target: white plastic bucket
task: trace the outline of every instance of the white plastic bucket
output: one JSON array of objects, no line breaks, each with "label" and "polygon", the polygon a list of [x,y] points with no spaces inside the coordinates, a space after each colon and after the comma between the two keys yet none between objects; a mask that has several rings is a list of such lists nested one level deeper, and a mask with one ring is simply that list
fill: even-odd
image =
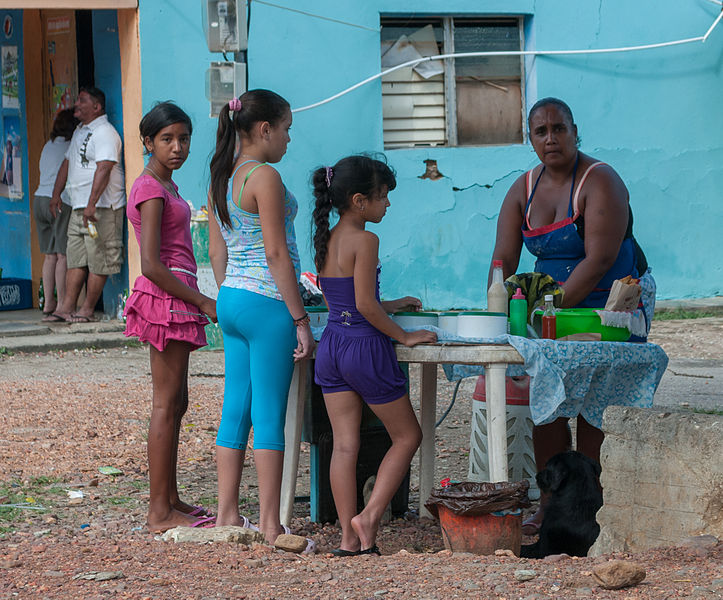
[{"label": "white plastic bucket", "polygon": [[391,319],[404,329],[408,328],[428,326],[438,326],[438,317],[437,313],[423,312],[397,312],[392,315]]},{"label": "white plastic bucket", "polygon": [[443,330],[452,335],[457,335],[458,325],[457,327],[458,313],[452,312],[443,312],[439,313],[438,320],[438,327]]},{"label": "white plastic bucket", "polygon": [[457,318],[457,335],[469,338],[492,338],[507,334],[507,316],[503,313],[472,311],[470,312],[461,312]]}]

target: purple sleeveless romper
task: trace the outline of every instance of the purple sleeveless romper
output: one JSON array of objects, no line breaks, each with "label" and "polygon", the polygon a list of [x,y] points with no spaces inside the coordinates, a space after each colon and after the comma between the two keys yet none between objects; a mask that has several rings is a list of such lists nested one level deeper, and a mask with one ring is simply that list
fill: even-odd
[{"label": "purple sleeveless romper", "polygon": [[[319,281],[329,308],[329,318],[317,349],[315,367],[315,380],[325,394],[346,391],[356,392],[367,404],[382,404],[396,400],[407,394],[407,380],[398,363],[391,339],[371,325],[356,309],[353,277],[320,277]],[[377,269],[376,297],[379,301],[379,269]]]}]

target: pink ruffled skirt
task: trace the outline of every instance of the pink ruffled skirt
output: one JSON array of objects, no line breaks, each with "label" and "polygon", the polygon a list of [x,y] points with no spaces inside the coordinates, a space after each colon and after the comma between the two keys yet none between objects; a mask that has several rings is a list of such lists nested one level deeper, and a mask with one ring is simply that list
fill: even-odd
[{"label": "pink ruffled skirt", "polygon": [[[126,321],[125,335],[129,337],[138,337],[141,342],[147,342],[159,351],[163,351],[170,340],[176,340],[188,343],[195,349],[208,345],[204,328],[210,321],[203,315],[186,313],[200,313],[199,308],[167,293],[143,276],[139,276],[135,282],[133,290],[126,303],[124,314]],[[198,290],[196,277],[186,273],[174,271],[174,276],[193,289]]]}]

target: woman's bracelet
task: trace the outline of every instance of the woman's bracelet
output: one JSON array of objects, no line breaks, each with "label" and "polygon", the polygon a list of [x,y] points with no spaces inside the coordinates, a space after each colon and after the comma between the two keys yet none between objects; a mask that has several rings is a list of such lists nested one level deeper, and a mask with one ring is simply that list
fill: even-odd
[{"label": "woman's bracelet", "polygon": [[303,313],[305,314],[301,317],[297,319],[293,319],[293,322],[296,327],[305,326],[309,324],[310,324],[310,318],[308,314],[309,313]]}]

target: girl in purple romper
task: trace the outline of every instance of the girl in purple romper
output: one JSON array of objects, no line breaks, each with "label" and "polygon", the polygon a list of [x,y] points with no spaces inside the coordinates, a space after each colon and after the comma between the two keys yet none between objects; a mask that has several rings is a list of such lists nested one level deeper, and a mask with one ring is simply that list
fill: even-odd
[{"label": "girl in purple romper", "polygon": [[[333,432],[333,448],[330,470],[331,487],[342,529],[341,547],[331,552],[338,557],[380,553],[375,541],[381,517],[399,486],[421,441],[421,431],[409,400],[406,379],[397,362],[390,336],[407,346],[436,342],[436,334],[426,330],[406,332],[393,322],[387,313],[403,310],[420,310],[421,300],[409,296],[381,303],[379,295],[378,237],[365,229],[367,222],[380,223],[390,205],[387,195],[396,185],[395,176],[386,164],[365,156],[352,156],[340,160],[335,166],[316,169],[312,178],[316,203],[313,213],[315,258],[321,288],[329,309],[329,318],[317,350],[314,380],[321,386]],[[360,441],[361,403],[365,401],[386,427],[392,443],[380,466],[372,494],[364,510],[357,515],[356,465]],[[330,230],[328,217],[334,208],[339,216],[338,223]]]}]

